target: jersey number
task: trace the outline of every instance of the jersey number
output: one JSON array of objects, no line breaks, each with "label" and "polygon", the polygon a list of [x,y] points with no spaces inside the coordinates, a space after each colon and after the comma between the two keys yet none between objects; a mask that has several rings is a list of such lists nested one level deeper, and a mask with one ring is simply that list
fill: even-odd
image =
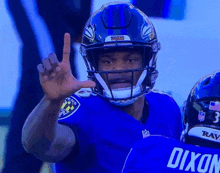
[{"label": "jersey number", "polygon": [[215,121],[212,122],[214,123],[218,123],[220,119],[220,113],[219,112],[215,112],[216,116],[215,114]]}]

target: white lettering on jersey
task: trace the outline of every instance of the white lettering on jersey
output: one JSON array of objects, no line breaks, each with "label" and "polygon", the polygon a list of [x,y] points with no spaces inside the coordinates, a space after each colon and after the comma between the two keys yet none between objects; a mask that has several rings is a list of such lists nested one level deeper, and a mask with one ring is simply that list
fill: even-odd
[{"label": "white lettering on jersey", "polygon": [[188,165],[185,170],[188,171],[191,169],[192,172],[195,172],[195,160],[202,154],[200,153],[199,153],[195,155],[195,152],[191,152],[191,160],[189,164]]},{"label": "white lettering on jersey", "polygon": [[[183,152],[183,149],[181,148],[177,148],[175,147],[172,152],[168,163],[167,167],[174,168],[178,167],[181,156]],[[172,163],[175,155],[176,155],[176,152],[178,152],[177,155],[178,153],[175,163]]]},{"label": "white lettering on jersey", "polygon": [[184,153],[180,166],[180,168],[178,169],[183,170],[184,165],[187,157],[189,153],[189,151],[187,149]]},{"label": "white lettering on jersey", "polygon": [[211,165],[210,166],[209,173],[213,173],[213,170],[215,170],[214,173],[219,173],[220,171],[220,159],[217,157],[219,157],[218,154],[215,154],[212,159]]},{"label": "white lettering on jersey", "polygon": [[[180,170],[195,172],[202,172],[215,173],[219,173],[220,167],[220,159],[218,154],[213,154],[215,155],[209,154],[204,154],[192,152],[188,151],[190,150],[185,150],[181,148],[175,147],[172,152],[169,159],[167,166],[167,167],[175,169],[176,168]],[[190,163],[186,163],[186,158],[190,159]],[[197,159],[198,163],[198,165],[195,164]]]},{"label": "white lettering on jersey", "polygon": [[[199,163],[198,168],[197,167],[198,172],[207,172],[209,164],[210,164],[211,159],[212,155],[210,154],[206,154],[202,155],[202,156]],[[206,162],[204,168],[202,168],[202,165],[205,159],[206,157]]]}]

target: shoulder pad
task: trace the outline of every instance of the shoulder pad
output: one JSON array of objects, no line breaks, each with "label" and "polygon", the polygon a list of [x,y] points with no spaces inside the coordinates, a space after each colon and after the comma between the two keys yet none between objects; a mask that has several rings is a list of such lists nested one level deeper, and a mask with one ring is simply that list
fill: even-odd
[{"label": "shoulder pad", "polygon": [[77,95],[75,96],[82,97],[90,97],[92,93],[91,89],[89,88],[82,88],[73,94]]},{"label": "shoulder pad", "polygon": [[61,107],[58,120],[61,120],[69,117],[75,113],[78,109],[80,106],[80,102],[73,96],[69,96],[71,97],[67,97]]},{"label": "shoulder pad", "polygon": [[170,92],[167,92],[156,89],[152,89],[154,90],[150,91],[156,93],[166,95],[170,97],[172,97],[170,94]]}]

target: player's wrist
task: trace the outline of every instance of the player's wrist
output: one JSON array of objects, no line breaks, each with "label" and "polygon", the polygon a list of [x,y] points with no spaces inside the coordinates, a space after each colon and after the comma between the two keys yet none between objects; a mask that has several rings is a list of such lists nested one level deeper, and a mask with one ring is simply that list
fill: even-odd
[{"label": "player's wrist", "polygon": [[64,102],[65,98],[63,97],[50,97],[46,95],[44,95],[44,100],[46,100],[53,104],[62,104]]}]

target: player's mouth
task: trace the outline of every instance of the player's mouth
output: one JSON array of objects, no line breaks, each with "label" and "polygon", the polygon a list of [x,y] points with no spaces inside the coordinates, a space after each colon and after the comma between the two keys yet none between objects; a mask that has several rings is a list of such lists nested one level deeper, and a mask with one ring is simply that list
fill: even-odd
[{"label": "player's mouth", "polygon": [[111,89],[125,88],[130,87],[131,87],[131,82],[128,80],[121,80],[117,81],[111,82]]}]

